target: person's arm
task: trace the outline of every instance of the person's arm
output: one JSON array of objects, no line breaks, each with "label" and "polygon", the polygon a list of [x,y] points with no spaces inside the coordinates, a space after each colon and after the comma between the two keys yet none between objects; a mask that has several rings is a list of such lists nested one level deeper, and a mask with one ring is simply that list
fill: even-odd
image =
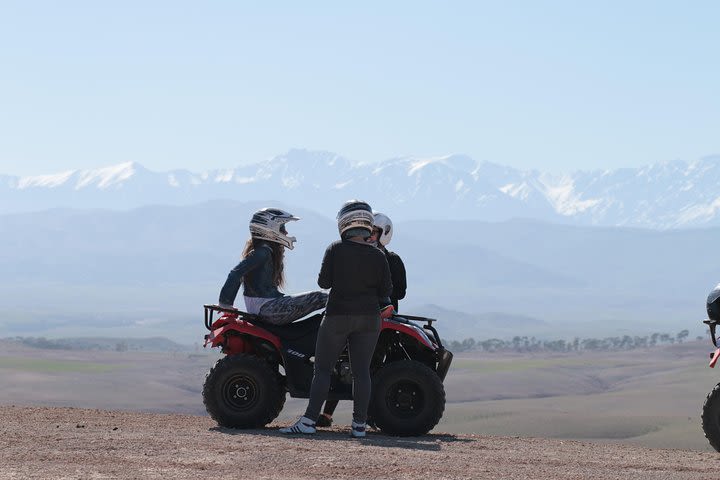
[{"label": "person's arm", "polygon": [[406,295],[407,282],[406,277],[406,271],[402,260],[399,255],[394,254],[388,258],[391,274],[391,278],[393,286],[391,297],[395,299],[403,299]]},{"label": "person's arm", "polygon": [[326,250],[322,262],[320,271],[318,277],[318,284],[321,288],[326,289],[332,288],[333,282],[333,278],[332,274],[333,270],[333,245],[330,245]]},{"label": "person's arm", "polygon": [[254,250],[231,270],[221,290],[219,297],[219,304],[222,306],[232,306],[234,303],[243,280],[244,275],[271,259],[271,254],[268,248],[261,247]]},{"label": "person's arm", "polygon": [[382,259],[380,262],[380,271],[381,269],[380,282],[378,288],[378,297],[381,299],[388,297],[388,299],[393,291],[393,285],[389,265],[387,259],[383,253],[380,258]]},{"label": "person's arm", "polygon": [[382,260],[380,268],[381,270],[380,283],[378,289],[378,298],[380,310],[380,317],[384,319],[390,318],[395,313],[393,304],[390,297],[393,288],[389,266],[386,256],[382,254]]}]

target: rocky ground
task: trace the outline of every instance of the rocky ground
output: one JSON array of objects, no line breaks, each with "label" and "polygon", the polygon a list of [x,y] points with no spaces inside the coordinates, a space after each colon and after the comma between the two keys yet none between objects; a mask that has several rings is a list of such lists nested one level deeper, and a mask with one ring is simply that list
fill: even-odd
[{"label": "rocky ground", "polygon": [[635,446],[535,438],[458,435],[438,433],[416,438],[395,438],[372,432],[363,440],[349,438],[347,428],[337,427],[321,431],[314,436],[288,437],[277,432],[277,424],[266,429],[245,431],[221,429],[207,416],[169,415],[68,408],[6,406],[0,406],[0,479],[184,479],[241,477],[259,479],[515,479],[706,479],[715,477],[720,466],[720,455],[708,452],[651,449]]}]

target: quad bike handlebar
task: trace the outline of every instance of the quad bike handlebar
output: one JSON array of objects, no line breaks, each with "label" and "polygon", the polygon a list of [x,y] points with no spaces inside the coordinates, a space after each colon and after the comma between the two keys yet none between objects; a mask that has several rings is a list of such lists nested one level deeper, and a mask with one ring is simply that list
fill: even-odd
[{"label": "quad bike handlebar", "polygon": [[431,318],[400,314],[394,314],[391,320],[401,323],[409,323],[412,321],[426,322],[426,325],[421,326],[423,329],[428,330],[433,333],[437,344],[439,347],[444,349],[440,336],[436,329],[432,325],[432,323],[438,320]]},{"label": "quad bike handlebar", "polygon": [[437,319],[424,317],[416,316],[401,314],[396,314],[396,317],[401,317],[408,320],[420,321],[423,322],[423,321],[428,323],[428,325],[432,325],[432,321],[433,322],[437,321]]}]

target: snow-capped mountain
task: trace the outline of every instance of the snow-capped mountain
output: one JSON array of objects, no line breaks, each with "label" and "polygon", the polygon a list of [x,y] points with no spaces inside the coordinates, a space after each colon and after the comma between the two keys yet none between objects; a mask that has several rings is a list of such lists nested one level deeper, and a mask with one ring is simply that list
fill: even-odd
[{"label": "snow-capped mountain", "polygon": [[351,198],[364,198],[377,209],[405,219],[472,219],[498,221],[521,217],[548,221],[589,225],[632,226],[666,229],[720,224],[720,194],[716,192],[720,179],[720,155],[691,162],[666,162],[635,169],[596,171],[556,175],[535,171],[522,171],[460,155],[429,158],[403,157],[370,164],[354,163],[334,153],[321,151],[291,150],[269,160],[233,169],[217,169],[198,173],[182,170],[153,173],[134,161],[95,170],[77,170],[45,175],[23,177],[0,175],[0,213],[15,213],[59,207],[124,209],[153,204],[180,205],[221,198],[239,200],[277,200],[291,205],[295,204],[332,216],[342,202]]}]

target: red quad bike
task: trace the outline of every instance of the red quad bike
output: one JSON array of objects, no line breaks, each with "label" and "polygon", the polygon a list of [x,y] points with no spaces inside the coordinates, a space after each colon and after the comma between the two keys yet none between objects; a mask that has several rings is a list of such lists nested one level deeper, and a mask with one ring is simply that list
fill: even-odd
[{"label": "red quad bike", "polygon": [[[257,316],[216,305],[205,305],[206,346],[220,347],[225,356],[217,361],[207,374],[203,389],[203,401],[210,416],[221,426],[231,428],[260,428],[273,421],[283,408],[288,391],[293,398],[308,398],[313,374],[313,364],[316,340],[322,316],[318,314],[283,326],[271,325],[260,321]],[[435,427],[442,416],[445,405],[444,380],[454,355],[443,347],[439,334],[432,325],[434,319],[404,315],[396,315],[384,320],[371,364],[372,392],[368,423],[387,434],[401,436],[424,435]],[[341,355],[333,370],[328,399],[352,400],[352,378],[347,347]],[[217,311],[219,318],[212,320]],[[420,326],[416,321],[426,322]]]},{"label": "red quad bike", "polygon": [[[708,441],[715,450],[720,452],[720,382],[708,394],[704,403],[701,417],[702,421],[703,430]],[[720,320],[709,315],[711,318],[702,321],[710,328],[711,339],[717,350],[710,354],[711,359],[709,365],[713,369],[720,356],[720,349],[717,342],[716,331],[717,326],[720,322]]]}]

